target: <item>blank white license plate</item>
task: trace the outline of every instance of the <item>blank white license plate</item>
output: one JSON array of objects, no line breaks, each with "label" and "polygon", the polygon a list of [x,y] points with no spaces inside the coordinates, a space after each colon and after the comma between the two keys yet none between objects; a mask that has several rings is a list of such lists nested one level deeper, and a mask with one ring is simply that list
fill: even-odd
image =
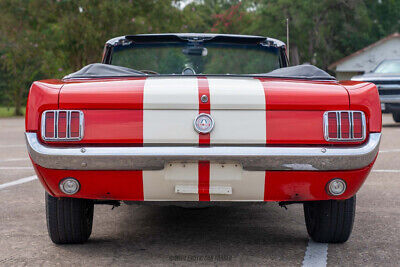
[{"label": "blank white license plate", "polygon": [[[176,185],[175,188],[175,193],[182,194],[198,194],[198,186],[192,185]],[[232,187],[228,186],[210,186],[209,190],[209,194],[229,195],[233,194],[232,193]]]}]

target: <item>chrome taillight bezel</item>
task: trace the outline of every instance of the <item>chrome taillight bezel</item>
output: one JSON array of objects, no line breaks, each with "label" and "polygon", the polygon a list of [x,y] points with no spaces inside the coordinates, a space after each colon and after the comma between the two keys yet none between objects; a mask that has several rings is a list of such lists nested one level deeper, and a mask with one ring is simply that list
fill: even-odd
[{"label": "chrome taillight bezel", "polygon": [[[364,141],[366,138],[366,118],[364,112],[360,111],[346,110],[341,110],[337,111],[328,111],[324,112],[323,117],[324,137],[326,141],[345,142],[355,142]],[[343,138],[341,135],[341,114],[344,113],[348,113],[349,117],[349,124],[350,131],[349,138]],[[333,138],[329,137],[329,126],[328,117],[329,113],[336,113],[337,125],[337,138]],[[361,115],[361,118],[362,136],[359,138],[354,137],[354,114],[357,113]]]},{"label": "chrome taillight bezel", "polygon": [[[82,111],[78,110],[47,110],[42,113],[41,120],[41,136],[44,141],[79,141],[83,139],[84,133],[84,114]],[[66,112],[67,117],[66,120],[66,137],[62,138],[58,137],[58,123],[59,113],[62,112]],[[46,120],[46,114],[51,112],[54,112],[54,137],[46,137],[46,128],[45,130],[46,124],[45,125]],[[79,136],[77,137],[71,137],[71,115],[74,111],[79,113]]]}]

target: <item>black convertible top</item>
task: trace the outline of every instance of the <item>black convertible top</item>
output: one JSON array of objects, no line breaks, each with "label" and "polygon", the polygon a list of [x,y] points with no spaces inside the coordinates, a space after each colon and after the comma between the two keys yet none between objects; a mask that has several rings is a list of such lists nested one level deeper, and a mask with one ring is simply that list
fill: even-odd
[{"label": "black convertible top", "polygon": [[[98,63],[94,63],[84,67],[80,70],[76,72],[69,74],[62,79],[74,79],[97,78],[116,78],[121,77],[144,76],[174,76],[174,75],[156,75],[151,75],[134,70],[129,68],[107,64]],[[319,80],[336,80],[335,78],[324,71],[312,65],[297,65],[299,66],[288,67],[277,69],[268,73],[261,74],[235,75],[205,75],[208,76],[243,76],[262,77],[296,79]],[[176,77],[181,75],[175,75]]]},{"label": "black convertible top", "polygon": [[297,65],[299,66],[295,66],[282,68],[277,69],[262,75],[261,76],[273,77],[284,78],[307,79],[314,80],[336,80],[336,78],[330,75],[326,72],[313,65]]},{"label": "black convertible top", "polygon": [[90,78],[104,78],[119,77],[142,76],[147,74],[129,68],[107,64],[97,63],[93,63],[95,64],[90,64],[77,71],[66,76],[62,79],[69,79]]}]

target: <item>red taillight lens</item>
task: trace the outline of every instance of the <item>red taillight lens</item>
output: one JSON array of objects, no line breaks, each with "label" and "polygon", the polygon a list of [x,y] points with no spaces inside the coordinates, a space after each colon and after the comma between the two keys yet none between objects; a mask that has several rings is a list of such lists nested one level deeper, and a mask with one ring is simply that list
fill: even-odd
[{"label": "red taillight lens", "polygon": [[79,111],[59,110],[52,110],[50,111],[45,111],[42,116],[42,136],[43,140],[50,141],[77,141],[83,139],[83,112]]},{"label": "red taillight lens", "polygon": [[329,113],[328,114],[328,129],[329,137],[332,138],[337,138],[338,136],[338,120],[335,112],[331,112]]},{"label": "red taillight lens", "polygon": [[341,138],[348,139],[350,138],[350,131],[351,131],[350,127],[350,123],[349,112],[341,112],[340,115],[340,128]]},{"label": "red taillight lens", "polygon": [[55,136],[55,112],[46,112],[45,117],[45,122],[44,133],[46,137],[50,138],[54,138]]},{"label": "red taillight lens", "polygon": [[80,135],[80,114],[81,113],[73,111],[75,112],[71,112],[71,118],[70,129],[70,133],[72,138],[78,138]]},{"label": "red taillight lens", "polygon": [[65,111],[59,111],[58,114],[58,138],[67,138],[67,112]]},{"label": "red taillight lens", "polygon": [[353,116],[353,132],[354,138],[362,138],[363,134],[363,121],[362,114],[360,113],[354,113]]},{"label": "red taillight lens", "polygon": [[324,114],[324,133],[326,141],[361,141],[365,139],[366,131],[366,122],[364,113],[360,111],[329,111]]}]

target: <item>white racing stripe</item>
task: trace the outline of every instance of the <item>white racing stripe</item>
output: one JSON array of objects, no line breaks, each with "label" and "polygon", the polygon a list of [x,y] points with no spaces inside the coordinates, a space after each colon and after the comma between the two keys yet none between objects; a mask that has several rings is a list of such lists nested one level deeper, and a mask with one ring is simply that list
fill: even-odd
[{"label": "white racing stripe", "polygon": [[[143,105],[143,143],[190,144],[198,144],[198,135],[193,128],[193,120],[197,116],[199,104],[198,95],[198,82],[196,78],[188,77],[179,78],[179,82],[176,78],[147,78],[144,86]],[[198,163],[182,164],[176,164],[168,164],[163,170],[157,171],[143,171],[143,188],[144,200],[158,201],[169,200],[176,200],[198,201],[198,194],[175,194],[175,185],[182,185],[187,186],[189,185],[198,186]]]},{"label": "white racing stripe", "polygon": [[198,92],[197,79],[193,78],[180,78],[179,83],[176,79],[166,78],[148,78],[145,83],[144,87],[143,106],[143,143],[164,143],[175,144],[179,143],[198,144],[198,135],[193,128],[193,121],[198,113]]},{"label": "white racing stripe", "polygon": [[307,267],[323,267],[327,265],[328,245],[327,243],[317,243],[313,241],[310,239],[307,247],[302,266]]},{"label": "white racing stripe", "polygon": [[10,182],[2,184],[0,184],[0,190],[2,190],[2,189],[17,185],[29,182],[37,179],[37,176],[35,175],[33,176],[31,176],[23,178]]},{"label": "white racing stripe", "polygon": [[[208,78],[209,84],[211,111],[211,115],[215,121],[215,127],[210,136],[210,144],[266,144],[266,123],[265,100],[264,88],[258,79],[240,78],[223,79],[219,78]],[[227,195],[219,194],[210,194],[210,201],[264,201],[265,176],[265,172],[261,171],[243,171],[241,166],[233,164],[210,164],[210,187],[227,186],[232,187],[232,194]]]}]

